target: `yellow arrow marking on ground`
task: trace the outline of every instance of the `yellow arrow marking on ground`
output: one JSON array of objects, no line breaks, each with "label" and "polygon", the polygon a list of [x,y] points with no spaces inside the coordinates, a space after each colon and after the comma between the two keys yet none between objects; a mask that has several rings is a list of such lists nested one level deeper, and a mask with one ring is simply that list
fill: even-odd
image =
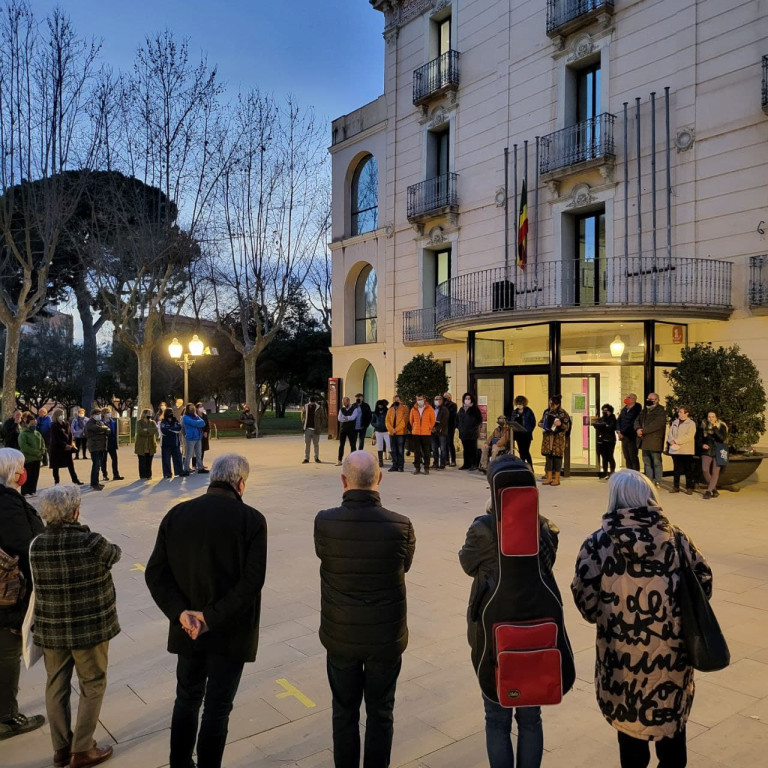
[{"label": "yellow arrow marking on ground", "polygon": [[129,569],[132,571],[138,571],[145,572],[145,566],[139,563],[135,563],[133,568]]},{"label": "yellow arrow marking on ground", "polygon": [[287,679],[282,678],[276,680],[277,684],[286,689],[282,692],[277,694],[277,698],[283,698],[294,697],[300,701],[306,708],[314,708],[317,704],[310,699],[289,682]]}]

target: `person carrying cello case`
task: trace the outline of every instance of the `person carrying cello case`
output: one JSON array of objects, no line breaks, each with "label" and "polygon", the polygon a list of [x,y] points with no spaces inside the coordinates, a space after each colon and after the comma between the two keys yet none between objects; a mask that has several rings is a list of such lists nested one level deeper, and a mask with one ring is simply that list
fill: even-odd
[{"label": "person carrying cello case", "polygon": [[[536,480],[528,464],[509,454],[496,460],[489,471],[491,495],[486,514],[476,518],[470,527],[459,557],[463,569],[473,580],[467,616],[471,658],[483,696],[486,715],[486,744],[491,768],[514,765],[520,768],[535,768],[540,765],[543,752],[543,736],[540,706],[559,703],[575,682],[574,658],[564,624],[562,599],[552,572],[557,549],[559,529],[539,513]],[[510,735],[513,713],[518,725],[517,757],[515,761]]]}]

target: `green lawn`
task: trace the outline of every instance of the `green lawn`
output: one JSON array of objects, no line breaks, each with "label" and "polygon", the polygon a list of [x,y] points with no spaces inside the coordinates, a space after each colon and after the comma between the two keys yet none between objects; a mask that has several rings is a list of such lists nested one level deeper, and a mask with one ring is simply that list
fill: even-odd
[{"label": "green lawn", "polygon": [[[286,412],[285,418],[277,418],[273,411],[268,411],[263,414],[259,427],[259,433],[263,436],[286,434],[301,434],[301,416],[299,412],[293,411]],[[240,411],[231,411],[215,414],[209,412],[209,420],[213,422],[223,419],[237,419],[240,415]],[[242,437],[246,434],[244,429],[226,429],[217,431],[219,437]]]}]

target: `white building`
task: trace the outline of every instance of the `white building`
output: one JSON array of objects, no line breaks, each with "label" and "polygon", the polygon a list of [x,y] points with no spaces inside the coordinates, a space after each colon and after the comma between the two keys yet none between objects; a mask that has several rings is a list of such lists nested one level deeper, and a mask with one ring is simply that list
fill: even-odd
[{"label": "white building", "polygon": [[[605,401],[619,409],[623,393],[668,392],[662,371],[678,362],[682,346],[698,341],[738,342],[768,380],[768,255],[768,3],[757,0],[369,0],[385,17],[385,92],[380,98],[332,122],[334,371],[348,395],[364,389],[369,402],[392,395],[397,374],[412,355],[430,351],[446,365],[455,397],[467,389],[486,399],[490,416],[511,412],[514,395],[525,394],[538,414],[543,411],[548,393],[561,392],[578,426],[571,439],[571,468],[593,469],[597,460],[587,418]],[[526,180],[529,227],[526,268],[516,266],[517,211],[524,176]]]}]

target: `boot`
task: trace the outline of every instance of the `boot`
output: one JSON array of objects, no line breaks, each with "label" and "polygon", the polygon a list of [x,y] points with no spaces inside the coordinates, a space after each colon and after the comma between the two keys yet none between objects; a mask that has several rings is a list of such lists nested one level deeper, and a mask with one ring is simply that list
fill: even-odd
[{"label": "boot", "polygon": [[541,482],[545,485],[550,485],[552,482],[552,471],[546,471],[546,475]]},{"label": "boot", "polygon": [[378,463],[380,468],[384,467],[383,455],[384,451],[378,451]]},{"label": "boot", "polygon": [[559,486],[560,484],[560,473],[561,472],[558,471],[554,472],[553,478],[550,484],[553,486]]}]

